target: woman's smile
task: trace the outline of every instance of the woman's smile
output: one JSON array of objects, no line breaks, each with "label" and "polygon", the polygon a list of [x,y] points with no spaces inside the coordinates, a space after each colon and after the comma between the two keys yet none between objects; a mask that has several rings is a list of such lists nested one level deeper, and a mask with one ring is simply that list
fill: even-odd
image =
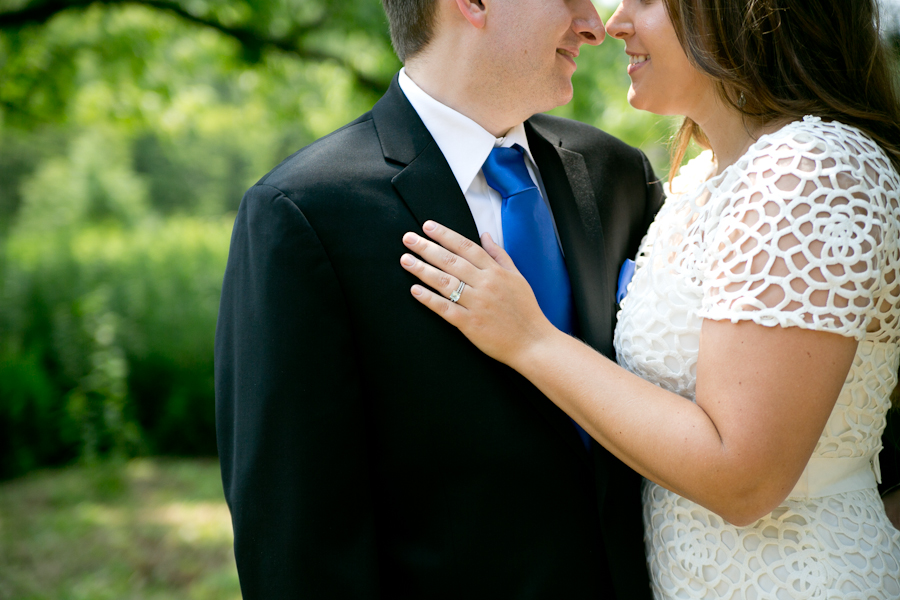
[{"label": "woman's smile", "polygon": [[627,70],[628,74],[631,75],[649,62],[651,56],[647,55],[641,55],[631,54],[626,52],[629,56],[629,64]]}]

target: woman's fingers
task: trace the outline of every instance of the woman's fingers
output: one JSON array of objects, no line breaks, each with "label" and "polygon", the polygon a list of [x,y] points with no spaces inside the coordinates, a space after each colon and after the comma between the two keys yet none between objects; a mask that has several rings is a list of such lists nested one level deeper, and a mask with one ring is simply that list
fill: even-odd
[{"label": "woman's fingers", "polygon": [[459,327],[466,312],[466,309],[458,304],[451,302],[438,294],[419,285],[414,285],[411,289],[412,295],[421,303],[446,320],[452,325]]},{"label": "woman's fingers", "polygon": [[[401,258],[401,265],[407,270],[419,278],[422,282],[435,290],[445,298],[451,298],[454,293],[459,291],[461,279],[457,277],[450,275],[415,257],[410,254],[404,254]],[[465,295],[463,289],[458,296],[457,301],[464,304],[462,299]]]},{"label": "woman's fingers", "polygon": [[403,242],[406,247],[417,254],[425,261],[443,272],[451,275],[468,283],[472,283],[477,276],[479,269],[463,257],[415,233],[409,232],[403,236]]},{"label": "woman's fingers", "polygon": [[430,220],[423,223],[423,230],[429,237],[448,250],[480,269],[488,268],[494,262],[490,255],[476,243],[449,228]]},{"label": "woman's fingers", "polygon": [[486,232],[481,237],[482,245],[487,254],[498,264],[507,270],[518,272],[516,267],[510,256],[506,253],[504,249],[493,241],[492,236]]}]

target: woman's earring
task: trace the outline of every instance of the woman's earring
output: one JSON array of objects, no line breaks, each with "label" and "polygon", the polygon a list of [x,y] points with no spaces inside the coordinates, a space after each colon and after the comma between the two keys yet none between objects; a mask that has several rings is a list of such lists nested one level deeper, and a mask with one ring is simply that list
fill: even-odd
[{"label": "woman's earring", "polygon": [[738,107],[742,109],[746,104],[746,98],[744,92],[740,92],[737,104]]}]

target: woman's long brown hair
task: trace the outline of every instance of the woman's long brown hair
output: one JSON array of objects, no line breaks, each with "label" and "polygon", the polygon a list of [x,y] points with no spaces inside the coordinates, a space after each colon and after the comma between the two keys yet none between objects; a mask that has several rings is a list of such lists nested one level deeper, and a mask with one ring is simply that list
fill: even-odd
[{"label": "woman's long brown hair", "polygon": [[[782,120],[797,120],[806,115],[815,115],[827,121],[835,120],[862,130],[882,147],[896,168],[900,171],[900,99],[892,66],[894,57],[880,38],[877,0],[664,0],[679,41],[693,65],[716,82],[722,99],[742,112],[750,123],[759,125]],[[672,145],[670,183],[692,139],[708,149],[708,142],[697,124],[686,117]]]}]

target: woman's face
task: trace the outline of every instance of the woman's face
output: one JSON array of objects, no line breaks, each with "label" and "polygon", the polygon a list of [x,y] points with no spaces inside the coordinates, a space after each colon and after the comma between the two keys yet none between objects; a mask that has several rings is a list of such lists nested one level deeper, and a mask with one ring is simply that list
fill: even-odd
[{"label": "woman's face", "polygon": [[628,101],[633,107],[663,115],[691,115],[703,110],[703,105],[710,100],[715,93],[715,87],[711,80],[692,66],[678,40],[663,0],[624,0],[607,22],[607,32],[611,36],[624,41],[629,58],[628,73],[632,82],[628,95]]}]

